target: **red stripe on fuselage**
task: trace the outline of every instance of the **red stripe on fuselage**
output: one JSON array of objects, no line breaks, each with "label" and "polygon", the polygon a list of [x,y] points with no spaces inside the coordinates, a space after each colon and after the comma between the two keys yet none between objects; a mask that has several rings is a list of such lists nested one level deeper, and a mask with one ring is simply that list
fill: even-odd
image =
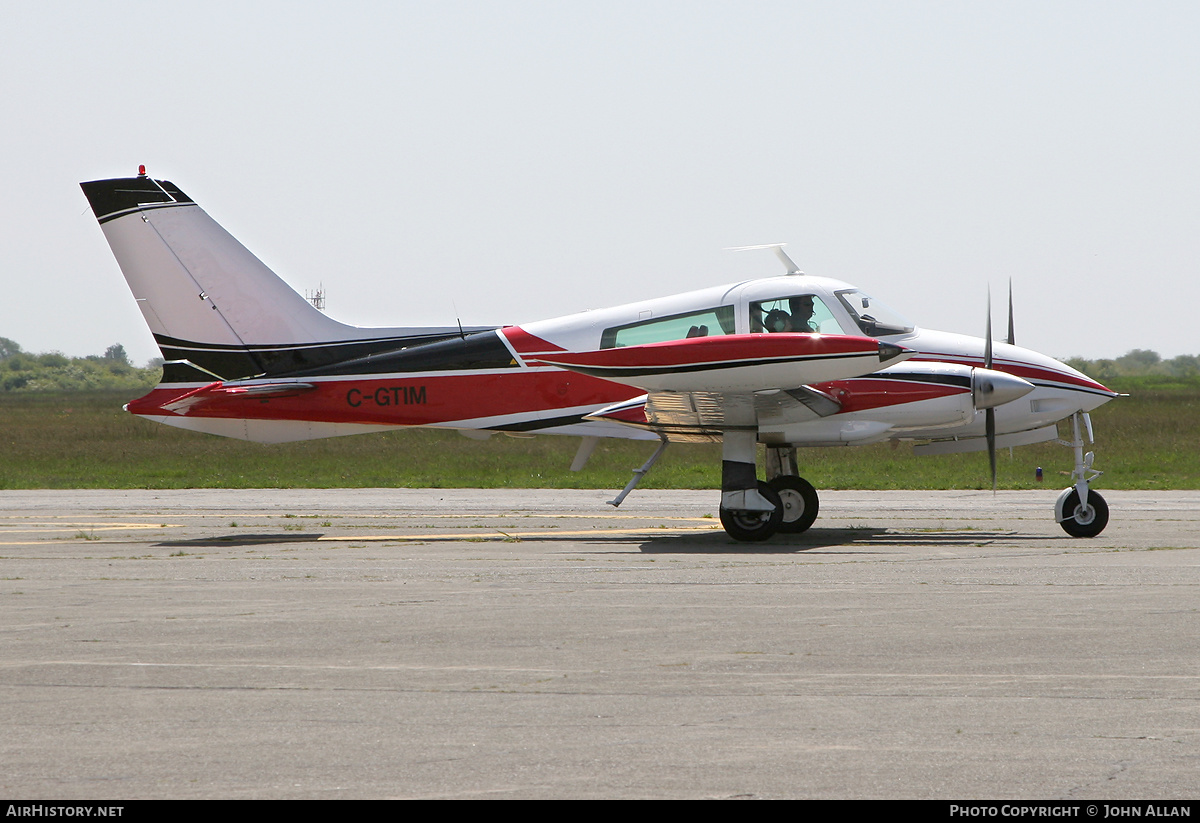
[{"label": "red stripe on fuselage", "polygon": [[509,326],[501,329],[500,333],[504,336],[515,351],[523,356],[531,354],[566,351],[562,347],[546,341],[527,332],[518,326]]},{"label": "red stripe on fuselage", "polygon": [[[1063,384],[1084,390],[1116,396],[1117,393],[1090,378],[1073,375],[1019,361],[997,359],[993,364],[993,369],[1022,378],[1031,382],[1051,382]],[[908,361],[911,364],[922,362],[937,362],[958,364],[974,368],[984,366],[983,357],[974,358],[969,356],[941,354],[924,352],[915,356]]]},{"label": "red stripe on fuselage", "polygon": [[[602,407],[629,399],[641,393],[630,387],[560,370],[536,370],[503,373],[378,377],[310,382],[316,388],[295,396],[256,398],[242,394],[223,393],[197,403],[180,416],[233,419],[251,419],[417,426],[512,415],[526,415],[530,419],[579,407]],[[141,415],[168,416],[176,414],[162,407],[195,390],[157,388],[144,397],[127,405],[130,412]]]},{"label": "red stripe on fuselage", "polygon": [[940,383],[926,383],[909,380],[890,380],[883,377],[869,376],[814,384],[813,388],[825,392],[840,402],[842,407],[839,413],[849,413],[951,396],[971,392],[968,388]]},{"label": "red stripe on fuselage", "polygon": [[749,366],[781,360],[838,357],[860,355],[878,356],[880,343],[875,339],[855,336],[805,334],[754,334],[702,337],[583,352],[571,352],[538,358],[544,362],[571,367],[616,369],[666,369],[696,366],[726,367],[730,365]]}]

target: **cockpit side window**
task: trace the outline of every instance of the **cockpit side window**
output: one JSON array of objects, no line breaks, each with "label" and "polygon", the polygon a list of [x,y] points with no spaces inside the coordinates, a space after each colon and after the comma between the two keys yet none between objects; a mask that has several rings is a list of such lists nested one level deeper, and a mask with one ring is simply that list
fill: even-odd
[{"label": "cockpit side window", "polygon": [[807,294],[750,303],[750,331],[754,333],[766,332],[771,333],[783,332],[804,333],[818,332],[840,334],[845,333],[823,301],[815,295]]},{"label": "cockpit side window", "polygon": [[856,290],[837,291],[837,295],[863,334],[872,337],[911,333],[915,327],[901,315],[863,292]]},{"label": "cockpit side window", "polygon": [[602,332],[600,348],[604,349],[678,340],[689,338],[733,334],[735,330],[735,311],[732,304],[678,315],[650,319],[606,329]]}]

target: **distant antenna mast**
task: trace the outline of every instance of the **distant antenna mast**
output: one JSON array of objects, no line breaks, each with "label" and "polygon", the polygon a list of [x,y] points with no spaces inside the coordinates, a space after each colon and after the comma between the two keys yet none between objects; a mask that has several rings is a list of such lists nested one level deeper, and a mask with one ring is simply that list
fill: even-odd
[{"label": "distant antenna mast", "polygon": [[305,297],[315,308],[323,312],[325,311],[325,293],[322,282],[315,291],[310,290],[306,290]]}]

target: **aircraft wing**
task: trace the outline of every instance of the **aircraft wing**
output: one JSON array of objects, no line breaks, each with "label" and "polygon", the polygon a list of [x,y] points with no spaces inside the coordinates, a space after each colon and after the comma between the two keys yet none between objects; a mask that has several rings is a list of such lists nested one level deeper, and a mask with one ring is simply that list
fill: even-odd
[{"label": "aircraft wing", "polygon": [[914,352],[864,336],[779,333],[731,335],[695,338],[591,351],[538,354],[533,361],[652,391],[742,393],[795,388],[807,384],[866,375],[914,356]]},{"label": "aircraft wing", "polygon": [[585,419],[611,421],[651,431],[674,442],[718,442],[724,432],[734,430],[753,430],[781,420],[793,423],[814,421],[837,413],[842,407],[841,402],[825,392],[809,386],[802,386],[795,389],[765,391],[753,393],[701,392],[655,392],[596,411]]}]

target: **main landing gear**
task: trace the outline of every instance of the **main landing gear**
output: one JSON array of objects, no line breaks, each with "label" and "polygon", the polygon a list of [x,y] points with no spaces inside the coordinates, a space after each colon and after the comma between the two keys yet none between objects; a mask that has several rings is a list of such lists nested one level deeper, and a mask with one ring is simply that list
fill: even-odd
[{"label": "main landing gear", "polygon": [[[795,449],[791,447],[767,447],[766,454],[767,483],[757,480],[754,458],[754,441],[749,438],[731,437],[728,432],[725,437],[720,518],[725,531],[735,540],[751,542],[766,540],[777,532],[797,534],[810,528],[819,512],[819,498],[813,486],[798,475]],[[750,448],[744,443],[738,440],[748,440]]]},{"label": "main landing gear", "polygon": [[757,494],[773,507],[770,511],[760,510],[727,508],[723,503],[719,511],[721,524],[729,536],[739,541],[756,542],[765,540],[780,530],[783,520],[784,506],[778,493],[773,490],[769,484],[759,481],[757,485]]},{"label": "main landing gear", "polygon": [[819,513],[819,498],[816,490],[808,481],[798,476],[796,449],[790,446],[777,447],[769,445],[765,451],[765,464],[768,486],[780,496],[783,508],[783,513],[779,532],[794,534],[802,533],[812,526]]},{"label": "main landing gear", "polygon": [[1086,412],[1077,412],[1072,418],[1072,441],[1058,441],[1074,450],[1075,466],[1072,475],[1074,485],[1064,490],[1057,499],[1055,509],[1056,520],[1069,535],[1076,537],[1093,537],[1101,533],[1108,523],[1109,514],[1106,502],[1098,492],[1090,490],[1090,482],[1103,473],[1092,468],[1094,453],[1089,451],[1085,455],[1081,424],[1086,429],[1089,442],[1093,440],[1090,418]]}]

